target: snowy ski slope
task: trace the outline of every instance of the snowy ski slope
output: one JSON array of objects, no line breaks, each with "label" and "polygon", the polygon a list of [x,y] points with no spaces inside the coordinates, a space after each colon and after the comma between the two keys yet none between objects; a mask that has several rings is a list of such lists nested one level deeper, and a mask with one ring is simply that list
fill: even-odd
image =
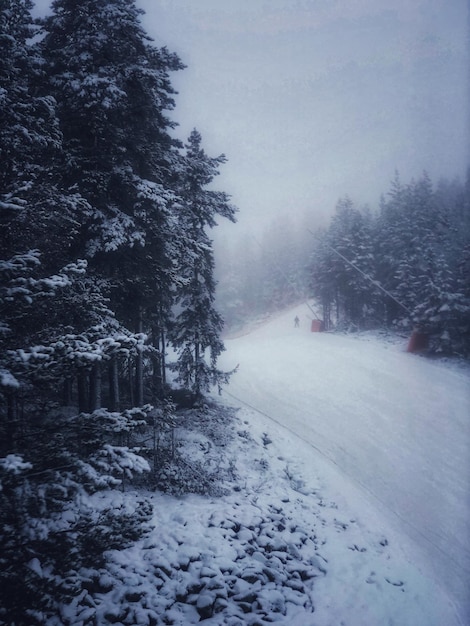
[{"label": "snowy ski slope", "polygon": [[[411,562],[443,588],[456,610],[457,623],[470,624],[470,378],[468,369],[449,362],[432,360],[406,353],[406,341],[396,342],[371,334],[357,336],[310,332],[311,313],[304,304],[277,317],[242,336],[225,340],[226,350],[220,363],[224,368],[240,366],[227,391],[232,400],[250,406],[289,430],[311,446],[311,466],[322,467],[345,498],[356,499],[359,492],[367,502],[369,515],[376,511],[379,519],[386,519],[397,535]],[[293,326],[296,313],[301,320],[299,329]]]}]

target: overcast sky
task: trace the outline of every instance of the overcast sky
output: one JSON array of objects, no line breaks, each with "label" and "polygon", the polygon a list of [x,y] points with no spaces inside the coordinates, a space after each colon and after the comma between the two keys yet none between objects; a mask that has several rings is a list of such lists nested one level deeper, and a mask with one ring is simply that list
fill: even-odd
[{"label": "overcast sky", "polygon": [[229,159],[217,181],[217,187],[229,193],[240,210],[239,221],[243,227],[251,218],[309,211],[320,216],[333,212],[337,199],[348,194],[358,204],[376,205],[381,192],[387,191],[396,168],[405,182],[427,170],[431,177],[465,175],[469,153],[469,21],[467,0],[137,0],[146,13],[142,22],[157,44],[177,53],[188,68],[173,75],[173,83],[179,93],[173,119],[180,124],[177,134],[185,139],[194,126],[201,132],[205,149],[212,157],[224,152]]}]

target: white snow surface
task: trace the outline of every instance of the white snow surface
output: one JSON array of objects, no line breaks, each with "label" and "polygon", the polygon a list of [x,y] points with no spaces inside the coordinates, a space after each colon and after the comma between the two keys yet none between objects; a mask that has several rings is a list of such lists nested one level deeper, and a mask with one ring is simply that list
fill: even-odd
[{"label": "white snow surface", "polygon": [[[253,432],[268,432],[274,444],[268,448],[272,456],[280,454],[302,479],[307,493],[325,503],[325,524],[321,530],[325,543],[321,553],[328,562],[327,575],[314,581],[314,618],[298,624],[362,626],[392,624],[403,626],[447,626],[470,625],[470,375],[466,364],[445,360],[433,360],[406,352],[407,338],[392,338],[371,333],[349,335],[310,332],[311,311],[305,304],[278,316],[240,336],[226,339],[221,366],[228,369],[240,364],[225,394],[233,404],[241,406]],[[301,319],[300,328],[293,327],[295,314]],[[336,508],[334,520],[328,506]]]},{"label": "white snow surface", "polygon": [[[468,626],[469,534],[469,367],[449,361],[432,361],[406,352],[406,341],[370,333],[354,336],[310,332],[309,309],[299,306],[238,337],[224,340],[227,348],[220,365],[238,368],[219,405],[179,414],[175,441],[181,457],[194,464],[196,486],[204,475],[215,477],[213,495],[184,495],[112,490],[92,496],[95,508],[122,507],[132,513],[137,499],[149,497],[155,509],[149,535],[127,549],[109,552],[106,567],[80,574],[95,591],[92,598],[85,589],[48,626],[99,624],[243,626],[377,626]],[[41,563],[31,562],[32,569],[41,576]],[[300,329],[293,326],[296,313],[301,319]]]}]

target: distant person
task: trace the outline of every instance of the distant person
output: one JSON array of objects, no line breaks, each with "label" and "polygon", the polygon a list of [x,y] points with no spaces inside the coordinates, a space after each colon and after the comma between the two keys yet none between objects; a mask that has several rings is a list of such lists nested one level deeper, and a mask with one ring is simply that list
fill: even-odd
[{"label": "distant person", "polygon": [[296,328],[299,327],[299,323],[300,321],[297,315],[294,320],[294,324]]}]

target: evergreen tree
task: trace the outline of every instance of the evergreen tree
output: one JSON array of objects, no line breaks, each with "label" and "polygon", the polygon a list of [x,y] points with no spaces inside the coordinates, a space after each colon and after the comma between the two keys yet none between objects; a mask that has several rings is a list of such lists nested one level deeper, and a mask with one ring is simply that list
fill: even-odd
[{"label": "evergreen tree", "polygon": [[311,292],[314,298],[319,302],[322,312],[322,317],[325,329],[328,330],[332,327],[332,308],[335,298],[335,289],[334,284],[330,277],[330,270],[332,266],[334,253],[331,249],[328,240],[328,233],[324,230],[316,231],[311,258]]},{"label": "evergreen tree", "polygon": [[[174,125],[166,115],[174,107],[173,90],[169,78],[170,72],[183,67],[177,56],[152,45],[139,22],[141,11],[128,0],[88,0],[78,4],[70,0],[56,0],[53,4],[53,15],[45,20],[45,37],[40,44],[50,68],[49,85],[59,101],[58,109],[67,157],[65,176],[70,186],[77,188],[92,206],[92,213],[81,224],[80,252],[90,259],[91,273],[112,281],[111,304],[119,319],[133,332],[141,333],[146,329],[150,334],[157,354],[163,355],[162,332],[168,321],[172,302],[171,292],[177,269],[175,258],[179,242],[173,219],[175,197],[173,191],[179,159],[177,142],[171,138],[170,131]],[[144,360],[141,351],[128,369],[133,381],[129,388],[131,403],[142,404],[144,400]],[[156,377],[161,381],[161,359],[154,358]]]},{"label": "evergreen tree", "polygon": [[[233,219],[233,211],[225,194],[203,191],[224,159],[207,160],[196,138],[183,158],[170,134],[173,124],[165,114],[174,107],[169,73],[182,67],[177,56],[151,45],[140,24],[135,3],[122,0],[54,1],[52,15],[44,21],[42,34],[34,45],[29,0],[6,0],[0,7],[0,130],[2,134],[0,180],[0,211],[2,246],[0,272],[0,621],[13,624],[72,623],[62,607],[73,599],[82,616],[94,602],[93,595],[106,550],[123,547],[141,536],[152,512],[148,502],[137,503],[134,513],[114,508],[104,511],[96,506],[95,491],[119,486],[150,468],[134,445],[159,417],[171,423],[171,407],[164,403],[149,417],[152,407],[144,404],[144,365],[157,371],[162,386],[164,336],[177,292],[181,304],[184,284],[197,288],[191,268],[206,286],[193,299],[206,307],[194,334],[201,350],[210,349],[210,366],[196,369],[197,391],[227,378],[215,365],[220,349],[221,319],[212,307],[214,290],[212,249],[204,229],[215,225],[215,213]],[[196,262],[190,269],[184,254],[191,253]],[[152,332],[152,347],[145,331]]]},{"label": "evergreen tree", "polygon": [[[421,277],[426,270],[426,265],[439,251],[445,243],[448,232],[448,226],[445,215],[437,203],[429,177],[425,172],[419,180],[413,180],[407,185],[402,185],[397,176],[393,182],[388,200],[382,202],[381,211],[376,226],[377,277],[381,285],[393,295],[397,301],[390,298],[386,299],[387,320],[401,323],[409,326],[411,322],[410,311],[422,302],[423,292]],[[401,307],[396,301],[403,303]]]},{"label": "evergreen tree", "polygon": [[[83,593],[83,581],[79,573],[80,567],[98,568],[107,549],[126,545],[142,533],[142,522],[150,517],[150,509],[146,503],[140,504],[134,521],[117,509],[102,513],[94,508],[88,497],[97,490],[119,485],[123,478],[149,469],[146,461],[118,439],[122,432],[128,432],[146,423],[146,410],[111,414],[103,410],[86,415],[63,410],[58,383],[75,376],[77,370],[117,349],[117,339],[103,343],[102,336],[94,343],[89,333],[57,335],[59,326],[53,320],[55,314],[70,312],[70,323],[78,300],[70,297],[74,293],[89,303],[91,294],[83,294],[80,286],[86,270],[86,262],[71,263],[56,275],[37,277],[40,272],[40,256],[36,250],[0,261],[0,479],[0,619],[3,623],[44,624],[49,617],[59,615],[61,604]],[[51,325],[37,323],[41,315],[49,315]],[[22,326],[28,327],[28,338],[17,330]],[[27,338],[42,342],[25,344]]]},{"label": "evergreen tree", "polygon": [[46,35],[40,44],[49,66],[49,85],[59,100],[58,110],[67,154],[66,178],[70,185],[78,187],[94,208],[92,219],[82,227],[86,228],[85,244],[88,255],[144,245],[146,240],[145,224],[140,221],[152,209],[159,216],[156,204],[165,205],[167,198],[157,186],[166,183],[171,176],[176,157],[173,141],[168,132],[174,125],[165,115],[165,110],[173,108],[172,89],[168,76],[170,71],[180,69],[182,65],[176,56],[152,46],[139,21],[140,12],[134,3],[122,0],[87,0],[78,4],[70,0],[55,0],[53,4],[54,14],[45,20]]},{"label": "evergreen tree", "polygon": [[[357,212],[349,200],[340,201],[328,231],[318,234],[313,256],[312,275],[313,294],[323,303],[325,321],[329,319],[331,306],[335,303],[337,320],[357,324],[388,325],[392,322],[409,329],[414,326],[430,335],[430,347],[431,351],[464,354],[468,353],[469,333],[469,297],[465,250],[470,237],[466,226],[468,202],[465,189],[456,180],[450,184],[442,180],[435,192],[430,179],[425,172],[420,179],[403,186],[397,173],[387,198],[382,198],[378,216]],[[458,222],[462,227],[457,236]]]},{"label": "evergreen tree", "polygon": [[37,96],[33,94],[32,83],[40,72],[41,64],[40,59],[33,51],[28,41],[34,34],[33,22],[30,13],[32,3],[28,0],[5,0],[0,7],[0,130],[2,140],[0,147],[0,196],[2,213],[19,211],[23,208],[25,201],[24,195],[43,171],[40,159],[46,159],[60,144],[60,135],[54,111],[54,100],[48,96]]},{"label": "evergreen tree", "polygon": [[224,322],[214,307],[215,290],[213,246],[208,234],[208,229],[215,226],[217,215],[235,221],[235,209],[230,203],[226,193],[206,188],[219,173],[219,168],[226,160],[224,155],[213,158],[206,155],[201,145],[201,135],[194,129],[189,136],[181,174],[180,195],[182,203],[179,216],[179,228],[183,238],[185,255],[182,260],[181,273],[182,282],[177,294],[178,312],[172,328],[170,338],[172,343],[178,351],[178,359],[175,366],[179,381],[199,396],[209,389],[211,385],[226,382],[228,376],[217,368],[217,359],[224,348],[220,336]]},{"label": "evergreen tree", "polygon": [[56,102],[47,90],[39,95],[37,85],[45,80],[44,64],[37,49],[28,42],[35,32],[30,12],[31,6],[30,0],[5,0],[0,7],[0,131],[2,139],[0,146],[0,213],[2,254],[7,257],[33,249],[40,249],[42,253],[42,266],[54,272],[71,260],[67,252],[77,232],[76,214],[80,212],[87,212],[88,206],[78,194],[64,189],[61,183],[61,135],[56,114]]},{"label": "evergreen tree", "polygon": [[430,349],[437,353],[465,355],[468,351],[470,331],[470,300],[460,288],[455,276],[450,271],[444,256],[442,254],[434,259],[428,259],[425,273],[421,278],[422,287],[420,300],[413,311],[413,321],[418,328],[430,336]]},{"label": "evergreen tree", "polygon": [[369,323],[369,318],[374,317],[377,301],[377,295],[371,282],[374,278],[374,264],[370,217],[357,210],[349,197],[339,201],[328,231],[319,239],[314,256],[314,265],[312,269],[314,295],[320,298],[323,307],[325,323],[328,327],[332,309],[337,324],[355,327],[363,327]]}]

